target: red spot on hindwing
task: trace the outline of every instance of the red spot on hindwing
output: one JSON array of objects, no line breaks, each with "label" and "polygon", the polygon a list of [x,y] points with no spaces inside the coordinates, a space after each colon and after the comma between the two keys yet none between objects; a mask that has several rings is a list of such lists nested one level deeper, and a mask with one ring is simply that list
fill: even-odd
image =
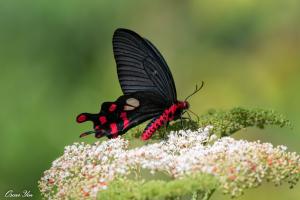
[{"label": "red spot on hindwing", "polygon": [[116,104],[112,103],[109,108],[109,112],[114,112],[116,110],[117,106]]},{"label": "red spot on hindwing", "polygon": [[124,126],[123,124],[123,129],[124,129],[129,125],[129,121],[127,117],[127,113],[126,112],[122,112],[120,116],[122,118],[123,122]]},{"label": "red spot on hindwing", "polygon": [[106,123],[107,121],[107,120],[105,116],[101,116],[100,115],[99,120],[102,125]]},{"label": "red spot on hindwing", "polygon": [[110,125],[111,131],[112,136],[113,134],[113,138],[117,137],[118,135],[117,136],[118,131],[117,124],[115,123],[111,123]]},{"label": "red spot on hindwing", "polygon": [[83,114],[80,114],[77,118],[77,122],[80,123],[85,122],[87,120],[87,116]]}]

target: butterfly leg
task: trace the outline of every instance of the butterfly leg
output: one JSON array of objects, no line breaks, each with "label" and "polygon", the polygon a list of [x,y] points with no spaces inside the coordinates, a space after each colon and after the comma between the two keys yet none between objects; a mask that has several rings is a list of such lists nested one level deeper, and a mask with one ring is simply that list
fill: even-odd
[{"label": "butterfly leg", "polygon": [[164,123],[165,132],[167,132],[168,127],[169,125],[169,121],[168,121]]},{"label": "butterfly leg", "polygon": [[187,129],[184,127],[183,121],[184,117],[181,115],[185,114],[183,112],[180,116],[181,125],[183,130]]},{"label": "butterfly leg", "polygon": [[165,121],[167,122],[164,122],[164,126],[165,132],[164,130],[163,138],[165,138],[166,137],[169,124],[169,121]]},{"label": "butterfly leg", "polygon": [[187,120],[188,118],[190,122],[192,121],[191,114],[190,116],[189,112],[186,112],[188,116]]},{"label": "butterfly leg", "polygon": [[188,119],[190,124],[192,124],[193,121],[191,115],[190,116],[189,112],[186,112],[188,116],[188,118],[186,119]]},{"label": "butterfly leg", "polygon": [[200,119],[200,118],[197,114],[190,110],[188,110],[190,113],[194,115],[197,119],[197,123],[199,123]]}]

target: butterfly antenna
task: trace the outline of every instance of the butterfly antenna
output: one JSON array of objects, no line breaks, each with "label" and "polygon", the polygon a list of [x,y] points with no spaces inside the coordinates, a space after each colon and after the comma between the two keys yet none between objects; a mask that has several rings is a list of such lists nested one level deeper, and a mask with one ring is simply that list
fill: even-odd
[{"label": "butterfly antenna", "polygon": [[185,113],[185,112],[181,114],[180,117],[180,118],[182,129],[186,130],[185,129],[183,122],[183,117],[182,117]]},{"label": "butterfly antenna", "polygon": [[201,85],[198,89],[198,85],[196,83],[196,87],[193,93],[189,95],[185,98],[185,102],[186,101],[192,96],[202,89],[204,85],[204,81],[202,81]]}]

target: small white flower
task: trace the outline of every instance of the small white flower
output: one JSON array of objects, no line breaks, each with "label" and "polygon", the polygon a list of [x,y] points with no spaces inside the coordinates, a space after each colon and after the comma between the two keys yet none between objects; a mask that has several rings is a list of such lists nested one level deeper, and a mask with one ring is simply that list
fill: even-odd
[{"label": "small white flower", "polygon": [[54,199],[59,198],[63,196],[70,199],[87,198],[95,199],[98,192],[109,187],[109,182],[119,177],[125,177],[135,170],[137,174],[141,168],[149,170],[151,174],[159,171],[168,173],[171,177],[180,178],[188,174],[197,173],[211,174],[218,178],[224,191],[234,196],[240,195],[244,188],[258,186],[266,177],[275,183],[279,183],[288,177],[292,180],[296,182],[300,167],[300,159],[299,155],[295,153],[286,152],[287,147],[283,146],[273,147],[271,143],[250,142],[243,140],[236,140],[230,137],[224,137],[219,139],[214,135],[210,133],[212,127],[210,126],[195,131],[183,130],[176,132],[171,132],[167,140],[132,149],[128,149],[129,141],[125,140],[120,137],[102,142],[98,141],[92,145],[81,143],[76,143],[65,147],[64,154],[53,162],[51,168],[45,172],[39,183],[40,190],[43,194],[45,198]]}]

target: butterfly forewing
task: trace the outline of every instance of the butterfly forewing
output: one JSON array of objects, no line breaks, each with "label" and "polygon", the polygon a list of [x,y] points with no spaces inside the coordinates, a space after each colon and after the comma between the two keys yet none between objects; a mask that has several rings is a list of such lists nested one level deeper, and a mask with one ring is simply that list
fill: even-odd
[{"label": "butterfly forewing", "polygon": [[177,100],[177,94],[175,84],[173,79],[172,74],[166,62],[161,54],[158,50],[150,41],[145,38],[144,39],[153,51],[154,51],[157,58],[157,61],[160,62],[160,66],[165,66],[161,69],[163,69],[163,73],[166,77],[167,82],[165,83],[168,88],[171,88],[167,91],[172,93],[168,94],[173,97],[172,98],[172,99]]},{"label": "butterfly forewing", "polygon": [[119,81],[124,94],[129,94],[140,91],[151,91],[160,94],[169,105],[175,102],[177,98],[176,95],[176,89],[172,75],[165,61],[159,52],[152,43],[138,35],[137,33],[126,29],[117,29],[114,34],[113,39],[113,46],[114,54],[117,65],[117,69]]}]

